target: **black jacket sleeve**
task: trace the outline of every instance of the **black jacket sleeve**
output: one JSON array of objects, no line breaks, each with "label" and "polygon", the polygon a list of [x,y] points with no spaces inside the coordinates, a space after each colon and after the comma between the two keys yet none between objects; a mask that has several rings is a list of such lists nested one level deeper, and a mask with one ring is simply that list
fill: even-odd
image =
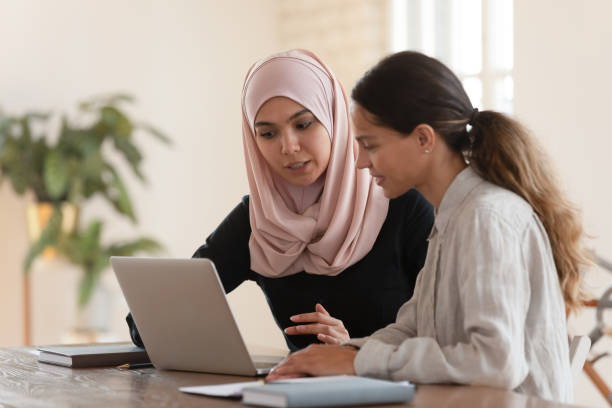
[{"label": "black jacket sleeve", "polygon": [[[250,255],[248,244],[251,232],[249,217],[249,199],[246,195],[242,200],[222,222],[213,233],[209,235],[204,244],[197,249],[193,256],[195,258],[208,258],[213,261],[225,290],[228,294],[245,280],[255,280],[255,274],[250,269]],[[130,312],[126,318],[132,341],[136,346],[145,347]]]},{"label": "black jacket sleeve", "polygon": [[423,267],[427,253],[428,241],[428,237],[432,229],[435,216],[433,206],[418,192],[414,188],[405,195],[411,195],[410,199],[406,201],[406,207],[404,211],[404,229],[402,233],[413,238],[404,240],[404,248],[401,248],[399,253],[403,254],[405,270],[419,272]]},{"label": "black jacket sleeve", "polygon": [[208,258],[213,261],[226,292],[230,292],[246,280],[256,280],[256,274],[250,270],[250,253],[248,245],[251,233],[249,213],[249,199],[246,195],[242,200],[222,222],[212,234],[207,238],[205,243],[197,249],[193,256],[195,258]]}]

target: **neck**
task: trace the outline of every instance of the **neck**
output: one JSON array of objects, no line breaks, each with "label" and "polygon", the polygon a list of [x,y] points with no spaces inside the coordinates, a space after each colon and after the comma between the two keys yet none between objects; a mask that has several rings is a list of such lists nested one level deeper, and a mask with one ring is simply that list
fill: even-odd
[{"label": "neck", "polygon": [[450,185],[458,174],[467,167],[464,160],[461,156],[446,149],[439,149],[434,157],[432,157],[432,162],[425,182],[420,186],[416,187],[430,203],[434,206],[437,211],[443,198]]}]

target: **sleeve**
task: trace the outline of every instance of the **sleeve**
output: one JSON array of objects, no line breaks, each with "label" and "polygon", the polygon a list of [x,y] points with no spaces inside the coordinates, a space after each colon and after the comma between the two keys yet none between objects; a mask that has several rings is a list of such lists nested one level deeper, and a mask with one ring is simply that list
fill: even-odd
[{"label": "sleeve", "polygon": [[[525,335],[524,330],[530,295],[529,274],[521,252],[521,234],[493,213],[485,211],[475,215],[467,224],[458,228],[451,245],[455,246],[453,259],[456,264],[456,270],[440,272],[457,274],[459,306],[464,317],[453,330],[441,329],[447,332],[455,330],[463,340],[442,346],[436,338],[424,337],[407,338],[398,345],[385,343],[381,337],[374,336],[363,345],[355,361],[356,374],[386,378],[410,380],[419,383],[456,383],[482,385],[510,389],[518,387],[529,373],[524,349]],[[445,313],[440,309],[435,313]]]},{"label": "sleeve", "polygon": [[249,213],[249,199],[246,195],[242,200],[207,238],[205,243],[198,248],[193,255],[194,258],[210,258],[214,263],[226,293],[230,292],[246,280],[256,280],[256,274],[250,270],[250,253],[248,245],[251,233]]},{"label": "sleeve", "polygon": [[[247,195],[241,201],[206,240],[205,244],[199,247],[194,254],[193,258],[209,258],[214,262],[225,291],[229,293],[247,279],[255,280],[254,274],[250,269],[250,255],[248,245],[250,236],[249,203]],[[127,314],[126,319],[133,343],[138,346],[144,347],[143,343],[131,314]]]}]

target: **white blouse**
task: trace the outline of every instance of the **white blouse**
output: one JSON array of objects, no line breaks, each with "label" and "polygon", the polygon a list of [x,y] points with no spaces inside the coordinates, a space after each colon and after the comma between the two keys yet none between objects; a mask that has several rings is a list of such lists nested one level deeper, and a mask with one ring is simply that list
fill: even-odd
[{"label": "white blouse", "polygon": [[348,343],[361,348],[353,364],[358,375],[426,383],[458,383],[498,387],[561,402],[571,402],[573,396],[564,303],[548,238],[545,229],[529,204],[517,195],[482,179],[472,168],[468,167],[458,174],[443,197],[429,239],[429,246],[425,264],[418,277],[413,297],[400,308],[395,322],[365,338],[352,340]]}]

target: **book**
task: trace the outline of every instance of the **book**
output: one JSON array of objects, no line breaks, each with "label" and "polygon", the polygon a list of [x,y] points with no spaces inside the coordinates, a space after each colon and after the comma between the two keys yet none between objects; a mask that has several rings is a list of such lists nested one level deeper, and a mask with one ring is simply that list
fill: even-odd
[{"label": "book", "polygon": [[394,403],[406,402],[412,400],[414,393],[414,386],[408,382],[395,382],[355,376],[349,376],[339,377],[335,376],[328,379],[324,377],[317,377],[318,381],[271,382],[261,386],[247,387],[242,390],[244,404],[272,407],[286,407],[290,408],[305,407],[321,407]]},{"label": "book", "polygon": [[51,346],[37,347],[40,352],[38,359],[39,362],[53,364],[75,368],[114,366],[125,364],[142,363],[146,363],[150,361],[145,349],[138,347],[128,343],[120,343],[116,344],[69,345],[61,346]]}]

